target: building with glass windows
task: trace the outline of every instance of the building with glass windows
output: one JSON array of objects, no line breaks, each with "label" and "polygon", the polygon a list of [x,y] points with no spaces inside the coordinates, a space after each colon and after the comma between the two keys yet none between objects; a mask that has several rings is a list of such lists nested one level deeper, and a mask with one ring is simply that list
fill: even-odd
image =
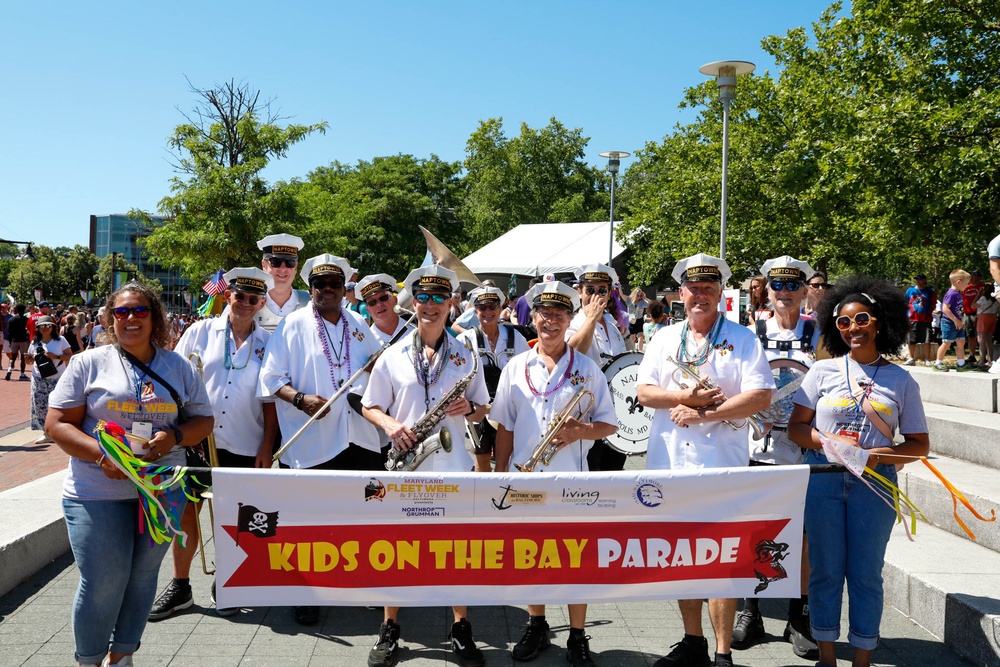
[{"label": "building with glass windows", "polygon": [[[98,258],[103,258],[110,253],[118,253],[126,261],[136,265],[141,273],[148,277],[157,279],[163,287],[161,297],[169,310],[176,312],[189,312],[190,308],[186,305],[182,293],[190,282],[178,274],[152,263],[142,247],[136,241],[150,233],[142,221],[130,217],[126,214],[90,215],[90,249]],[[153,224],[161,224],[167,219],[160,216],[152,216]]]}]

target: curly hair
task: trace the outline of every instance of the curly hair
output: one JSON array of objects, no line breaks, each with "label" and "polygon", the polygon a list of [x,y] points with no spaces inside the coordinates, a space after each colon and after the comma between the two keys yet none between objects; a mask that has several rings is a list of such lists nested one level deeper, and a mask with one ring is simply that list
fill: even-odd
[{"label": "curly hair", "polygon": [[860,303],[869,309],[877,321],[876,348],[879,354],[895,355],[906,341],[909,329],[908,306],[903,292],[887,281],[865,275],[853,275],[837,282],[835,287],[825,293],[816,310],[816,318],[823,336],[825,349],[833,356],[842,356],[850,351],[836,326],[836,321],[842,307],[851,303]]},{"label": "curly hair", "polygon": [[169,348],[172,341],[171,334],[171,328],[166,319],[166,312],[157,294],[148,287],[138,282],[129,282],[110,295],[105,305],[105,310],[107,322],[102,322],[105,326],[107,333],[114,344],[118,343],[113,324],[114,320],[112,310],[117,302],[126,292],[135,294],[144,297],[150,305],[150,316],[152,327],[150,342],[155,345],[162,348]]}]

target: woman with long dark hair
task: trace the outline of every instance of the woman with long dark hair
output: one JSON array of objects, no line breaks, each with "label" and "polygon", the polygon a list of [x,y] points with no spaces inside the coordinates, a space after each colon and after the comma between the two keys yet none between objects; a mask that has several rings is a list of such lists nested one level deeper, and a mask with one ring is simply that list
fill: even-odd
[{"label": "woman with long dark hair", "polygon": [[[822,451],[821,433],[833,434],[867,451],[867,467],[896,483],[898,465],[929,452],[929,437],[918,385],[906,370],[889,362],[883,355],[895,355],[905,342],[909,326],[906,300],[901,291],[885,281],[865,276],[852,276],[840,282],[820,300],[816,313],[826,349],[834,358],[815,361],[797,394],[787,433],[792,441],[806,449],[805,464],[828,463]],[[809,583],[810,623],[813,636],[819,645],[819,667],[836,666],[834,643],[839,637],[844,582],[848,584],[849,620],[848,640],[854,648],[853,667],[867,667],[878,640],[883,604],[882,568],[887,544],[896,515],[891,502],[848,472],[811,475],[807,493],[805,519],[811,573]],[[904,441],[896,445],[893,435],[902,433]]]},{"label": "woman with long dark hair", "polygon": [[[33,430],[44,430],[48,408],[49,397],[65,369],[73,352],[67,340],[56,333],[56,324],[51,316],[42,316],[36,321],[34,337],[30,346],[34,354],[34,361],[31,377],[31,394],[30,425]],[[45,444],[54,442],[46,431],[35,444]]]}]

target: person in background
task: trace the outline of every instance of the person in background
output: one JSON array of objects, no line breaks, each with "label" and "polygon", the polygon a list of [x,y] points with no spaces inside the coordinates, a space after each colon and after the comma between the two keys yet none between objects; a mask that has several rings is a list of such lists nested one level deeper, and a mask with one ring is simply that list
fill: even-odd
[{"label": "person in background", "polygon": [[978,342],[981,353],[981,362],[979,366],[980,370],[987,370],[993,366],[996,358],[993,340],[996,327],[997,315],[1000,310],[1000,305],[997,301],[993,292],[987,288],[976,302],[977,312],[977,318],[976,322]]},{"label": "person in background", "polygon": [[826,272],[822,270],[817,270],[809,279],[807,283],[808,291],[806,294],[806,301],[803,310],[803,314],[810,315],[816,310],[826,290],[834,287],[829,284]]},{"label": "person in background", "polygon": [[907,289],[905,294],[908,304],[908,315],[910,323],[909,342],[909,357],[904,365],[913,366],[921,361],[928,366],[932,364],[930,357],[931,330],[934,310],[937,303],[937,293],[927,283],[926,274],[919,274],[914,277],[915,284]]},{"label": "person in background", "polygon": [[985,290],[981,272],[977,268],[970,272],[970,282],[962,292],[963,312],[962,320],[968,346],[968,356],[967,363],[976,365],[977,336],[977,329],[976,325],[977,313],[976,302]]},{"label": "person in background", "polygon": [[963,294],[970,281],[970,274],[963,270],[959,269],[950,272],[949,277],[952,287],[946,293],[942,301],[941,332],[942,341],[937,351],[934,369],[940,371],[949,371],[944,362],[945,357],[953,342],[956,346],[957,370],[962,371],[968,370],[964,354],[965,336],[963,316]]},{"label": "person in background", "polygon": [[269,235],[256,243],[263,254],[261,268],[273,278],[274,286],[269,292],[265,308],[257,314],[257,323],[272,333],[283,318],[295,311],[308,305],[311,299],[308,291],[292,289],[298,263],[298,253],[304,245],[302,239],[294,235],[282,233]]},{"label": "person in background", "polygon": [[668,319],[665,312],[664,304],[657,300],[650,303],[648,310],[649,317],[649,321],[644,324],[643,332],[644,344],[640,349],[644,350],[645,346],[649,344],[656,332],[668,324]]},{"label": "person in background", "polygon": [[[52,317],[42,316],[36,320],[35,335],[31,344],[35,362],[32,367],[30,425],[33,430],[45,430],[49,396],[54,389],[73,353],[67,340],[56,333],[56,325]],[[46,431],[36,440],[36,444],[46,444],[55,442]],[[53,364],[46,366],[52,370],[47,372],[39,361],[43,358],[48,358]]]},{"label": "person in background", "polygon": [[10,350],[8,354],[9,363],[5,376],[5,380],[10,380],[15,361],[20,357],[20,371],[19,380],[27,380],[29,376],[25,375],[26,358],[29,340],[28,331],[28,319],[25,315],[25,305],[17,304],[14,308],[14,314],[7,322],[5,330],[6,339],[9,340]]},{"label": "person in background", "polygon": [[771,312],[768,308],[767,294],[766,287],[767,280],[762,274],[752,277],[749,288],[749,301],[747,309],[748,320],[751,324],[759,319],[767,319],[771,316]]},{"label": "person in background", "polygon": [[70,314],[65,317],[65,323],[62,328],[60,334],[70,345],[73,354],[77,353],[81,351],[81,346],[77,334],[77,315]]}]

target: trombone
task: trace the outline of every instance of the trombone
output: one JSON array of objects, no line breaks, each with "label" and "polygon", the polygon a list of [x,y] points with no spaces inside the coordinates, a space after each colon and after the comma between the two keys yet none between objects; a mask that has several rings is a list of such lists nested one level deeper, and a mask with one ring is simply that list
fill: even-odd
[{"label": "trombone", "polygon": [[[203,572],[207,575],[213,575],[216,571],[214,566],[210,571],[205,553],[203,533],[201,529],[200,519],[196,512],[196,520],[195,524],[198,537],[198,542]],[[207,452],[209,463],[212,468],[218,468],[219,464],[214,432],[207,435]],[[212,537],[214,541],[214,513],[211,489],[202,492],[202,498],[207,501],[212,532]],[[188,361],[194,364],[199,376],[204,380],[203,364],[199,354],[192,352],[188,357]]]}]

